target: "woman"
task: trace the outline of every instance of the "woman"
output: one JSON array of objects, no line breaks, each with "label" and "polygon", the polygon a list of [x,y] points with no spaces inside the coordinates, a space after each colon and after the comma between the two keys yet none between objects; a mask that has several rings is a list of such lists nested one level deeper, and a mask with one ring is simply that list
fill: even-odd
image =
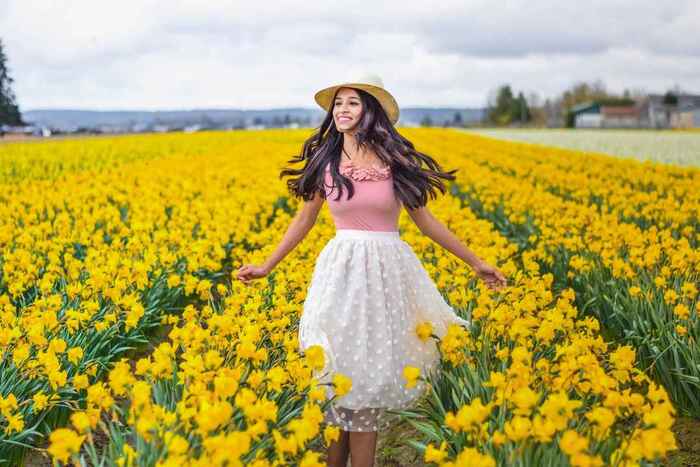
[{"label": "woman", "polygon": [[373,465],[377,436],[386,409],[406,408],[421,395],[424,389],[421,383],[411,388],[407,387],[403,371],[407,366],[421,368],[421,375],[431,370],[440,359],[435,340],[418,338],[416,327],[429,322],[433,333],[442,338],[451,322],[468,327],[470,322],[457,316],[442,296],[410,246],[399,237],[398,219],[402,205],[423,233],[467,263],[490,288],[496,290],[506,285],[506,280],[500,271],[481,260],[432,215],[427,207],[428,196],[436,198],[435,188],[445,193],[443,179],[453,180],[455,171],[444,172],[433,158],[415,150],[413,144],[398,133],[394,127],[399,115],[398,105],[377,75],[368,74],[344,83],[324,88],[315,94],[315,101],[328,112],[319,130],[304,143],[302,154],[289,162],[306,162],[301,169],[284,169],[279,176],[291,175],[299,177],[287,181],[290,192],[306,201],[296,216],[278,247],[262,265],[243,265],[236,276],[246,284],[253,279],[266,276],[305,236],[313,226],[324,201],[328,202],[337,233],[324,247],[317,257],[299,325],[299,344],[301,352],[313,345],[321,345],[325,351],[326,365],[318,380],[329,383],[336,371],[351,378],[351,392],[334,400],[326,414],[326,422],[342,428],[340,439],[329,446],[328,465],[344,467],[350,454],[353,467]]}]

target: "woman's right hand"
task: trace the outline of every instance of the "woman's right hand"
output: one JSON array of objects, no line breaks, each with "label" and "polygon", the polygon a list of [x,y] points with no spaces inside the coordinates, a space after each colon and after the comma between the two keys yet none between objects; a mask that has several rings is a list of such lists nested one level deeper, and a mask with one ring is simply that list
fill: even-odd
[{"label": "woman's right hand", "polygon": [[477,276],[483,280],[491,290],[498,291],[507,285],[507,280],[500,270],[484,261],[481,261],[477,264],[473,268]]},{"label": "woman's right hand", "polygon": [[264,277],[269,274],[270,271],[265,267],[251,264],[247,264],[239,268],[236,275],[237,279],[241,280],[246,286],[251,280]]}]

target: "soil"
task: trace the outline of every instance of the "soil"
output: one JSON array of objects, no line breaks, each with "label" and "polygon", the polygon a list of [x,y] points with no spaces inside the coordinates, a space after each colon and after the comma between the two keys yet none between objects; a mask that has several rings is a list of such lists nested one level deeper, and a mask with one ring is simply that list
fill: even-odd
[{"label": "soil", "polygon": [[663,465],[671,467],[688,467],[693,466],[700,467],[700,419],[688,417],[681,417],[677,416],[673,429],[677,440],[678,450],[674,451],[668,456]]}]

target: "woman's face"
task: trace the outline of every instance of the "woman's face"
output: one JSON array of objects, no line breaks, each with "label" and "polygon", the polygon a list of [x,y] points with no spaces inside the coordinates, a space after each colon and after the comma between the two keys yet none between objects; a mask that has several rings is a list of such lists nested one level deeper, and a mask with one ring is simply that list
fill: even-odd
[{"label": "woman's face", "polygon": [[341,88],[338,92],[335,99],[333,107],[333,115],[336,128],[340,132],[352,132],[359,122],[363,109],[362,102],[358,93],[355,89],[349,88]]}]

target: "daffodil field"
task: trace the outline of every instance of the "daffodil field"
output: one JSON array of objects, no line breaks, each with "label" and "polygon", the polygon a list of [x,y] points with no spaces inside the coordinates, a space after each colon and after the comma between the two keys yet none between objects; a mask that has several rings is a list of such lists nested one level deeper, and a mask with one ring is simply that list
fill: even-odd
[{"label": "daffodil field", "polygon": [[[19,466],[31,453],[56,464],[165,466],[170,465],[323,465],[326,445],[340,433],[321,421],[329,400],[315,376],[325,361],[318,346],[301,355],[297,347],[297,325],[316,256],[335,231],[326,205],[315,227],[269,276],[243,286],[233,274],[242,263],[262,263],[281,239],[302,201],[290,198],[278,172],[298,151],[311,130],[269,130],[126,136],[0,145],[0,344],[0,461]],[[475,325],[468,332],[455,325],[440,339],[425,322],[415,330],[421,339],[435,339],[443,357],[439,370],[428,375],[407,367],[405,385],[426,381],[427,392],[415,408],[394,413],[396,419],[413,426],[418,435],[404,442],[426,465],[616,466],[661,464],[678,446],[672,426],[678,415],[700,419],[700,328],[698,220],[700,169],[668,166],[503,141],[447,129],[403,129],[399,131],[448,169],[460,169],[448,193],[429,203],[430,210],[474,251],[509,277],[507,289],[490,291],[467,266],[420,232],[404,211],[400,219],[401,236],[414,249],[452,307]],[[336,399],[352,390],[352,380],[337,373],[332,386]]]}]

